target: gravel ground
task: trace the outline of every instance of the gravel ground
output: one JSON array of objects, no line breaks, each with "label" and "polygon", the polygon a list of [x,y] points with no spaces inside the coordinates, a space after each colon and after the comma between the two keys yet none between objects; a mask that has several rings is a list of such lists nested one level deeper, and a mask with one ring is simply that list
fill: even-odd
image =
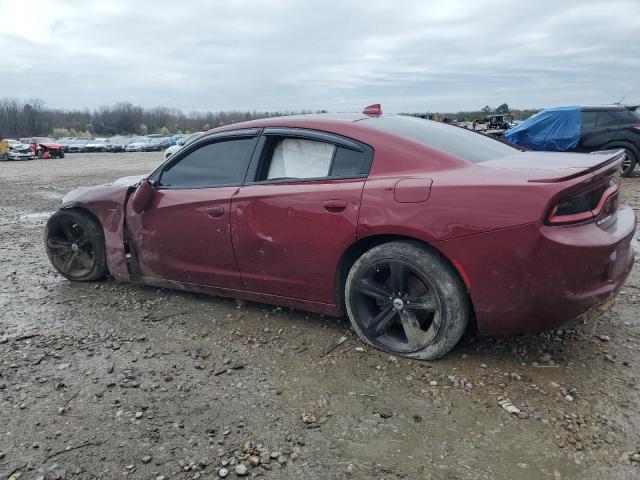
[{"label": "gravel ground", "polygon": [[[347,321],[264,305],[105,281],[100,283],[72,284],[57,275],[47,260],[42,241],[44,223],[65,192],[78,186],[102,183],[123,176],[147,172],[161,161],[161,153],[68,155],[66,159],[0,163],[0,478],[94,478],[187,479],[250,476],[283,479],[315,478],[536,479],[640,479],[640,275],[636,267],[613,308],[596,322],[574,329],[508,339],[468,337],[442,361],[426,363],[395,358],[367,347],[355,337]],[[625,201],[640,208],[640,177],[625,180]],[[348,339],[327,355],[322,355],[345,335]]]}]

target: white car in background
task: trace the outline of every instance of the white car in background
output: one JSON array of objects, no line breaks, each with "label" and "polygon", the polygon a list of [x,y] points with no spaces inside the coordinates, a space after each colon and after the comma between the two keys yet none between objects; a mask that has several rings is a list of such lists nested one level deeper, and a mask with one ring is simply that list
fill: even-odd
[{"label": "white car in background", "polygon": [[106,138],[96,138],[86,145],[86,151],[89,152],[102,152],[104,148],[105,144]]},{"label": "white car in background", "polygon": [[196,132],[180,140],[179,140],[177,144],[169,147],[164,151],[164,156],[165,160],[172,156],[176,152],[189,143],[190,143],[202,135],[205,132]]},{"label": "white car in background", "polygon": [[144,147],[148,145],[152,138],[146,137],[137,137],[130,143],[125,147],[125,152],[140,152],[144,151]]},{"label": "white car in background", "polygon": [[28,144],[21,143],[20,141],[9,139],[8,141],[10,149],[8,154],[9,158],[13,160],[34,158],[35,156],[34,152]]}]

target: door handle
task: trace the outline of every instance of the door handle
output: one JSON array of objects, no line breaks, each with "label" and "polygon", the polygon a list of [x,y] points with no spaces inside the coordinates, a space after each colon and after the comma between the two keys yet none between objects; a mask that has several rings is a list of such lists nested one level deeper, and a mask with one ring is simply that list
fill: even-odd
[{"label": "door handle", "polygon": [[207,209],[207,213],[209,217],[214,218],[219,218],[223,216],[224,212],[224,207],[218,206]]},{"label": "door handle", "polygon": [[347,206],[347,201],[338,199],[331,200],[327,200],[323,202],[323,206],[325,210],[331,213],[337,213],[341,212],[345,210]]}]

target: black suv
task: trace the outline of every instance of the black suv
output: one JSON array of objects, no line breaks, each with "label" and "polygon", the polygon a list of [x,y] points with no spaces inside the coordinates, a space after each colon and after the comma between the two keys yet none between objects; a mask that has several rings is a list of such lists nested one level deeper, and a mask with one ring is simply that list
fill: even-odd
[{"label": "black suv", "polygon": [[626,177],[631,175],[637,163],[640,159],[640,106],[628,106],[615,104],[602,106],[581,106],[581,123],[580,140],[574,151],[583,152],[590,152],[598,150],[624,149],[626,154],[622,168],[622,176]]}]

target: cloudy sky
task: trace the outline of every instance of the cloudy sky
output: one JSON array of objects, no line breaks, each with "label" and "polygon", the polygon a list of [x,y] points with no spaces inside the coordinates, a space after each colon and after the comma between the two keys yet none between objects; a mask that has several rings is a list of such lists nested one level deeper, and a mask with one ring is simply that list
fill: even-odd
[{"label": "cloudy sky", "polygon": [[147,107],[162,105],[186,110],[273,109],[327,109],[333,111],[352,111],[374,102],[382,103],[384,111],[451,111],[496,106],[504,102],[516,108],[613,102],[626,95],[626,102],[640,102],[640,1],[539,0],[533,1],[503,0],[385,1],[363,0],[210,0],[154,1],[132,0],[0,0],[0,97],[41,98],[49,106],[90,109],[124,100]]}]

